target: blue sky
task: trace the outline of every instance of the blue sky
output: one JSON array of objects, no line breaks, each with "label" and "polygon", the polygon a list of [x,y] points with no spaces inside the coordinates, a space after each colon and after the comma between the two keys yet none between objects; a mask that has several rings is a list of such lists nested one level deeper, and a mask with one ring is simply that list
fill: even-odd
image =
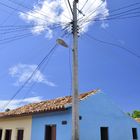
[{"label": "blue sky", "polygon": [[[90,34],[91,36],[101,40],[117,44],[134,52],[138,55],[140,55],[140,47],[139,49],[140,41],[139,37],[140,35],[140,18],[128,18],[130,19],[116,20],[108,20],[104,22],[99,21],[97,22],[90,22],[87,29],[83,26],[79,40],[79,91],[82,93],[98,88],[111,97],[115,103],[116,103],[125,111],[131,111],[136,109],[140,109],[139,98],[140,100],[140,58],[137,57],[120,48],[101,43],[93,39],[89,38],[86,34]],[[0,65],[1,63],[0,72],[0,98],[1,108],[15,93],[22,85],[25,80],[37,65],[55,44],[57,38],[58,38],[65,33],[60,28],[52,30],[53,34],[51,35],[47,33],[51,30],[46,28],[36,32],[32,30],[32,35],[29,36],[22,39],[13,41],[8,43],[5,39],[17,36],[26,35],[31,32],[30,28],[13,33],[10,27],[8,28],[9,25],[15,26],[26,25],[41,24],[39,18],[36,22],[36,17],[32,20],[28,19],[29,17],[25,15],[20,16],[22,12],[29,12],[29,9],[26,9],[18,5],[12,3],[8,0],[1,0],[1,2],[15,9],[20,9],[16,11],[1,4],[0,5]],[[71,58],[70,51],[60,46],[59,45],[49,61],[37,74],[14,99],[7,107],[11,107],[13,108],[26,103],[59,97],[61,96],[70,95],[71,89],[71,68],[69,59]],[[115,9],[138,2],[138,0],[119,0],[115,1],[111,0],[107,0],[106,9],[103,8],[98,11],[100,15],[103,10],[109,10],[109,15],[111,10]],[[33,9],[33,6],[38,6],[38,1],[34,0],[26,1],[20,0],[21,3]],[[71,48],[72,46],[72,35],[68,35],[63,38]],[[59,22],[59,17],[47,14],[56,20],[56,22]],[[95,1],[93,0],[89,0],[89,5]],[[97,7],[90,5],[91,10]],[[65,16],[69,16],[67,12],[65,11]],[[106,18],[107,15],[103,14],[101,15]],[[84,11],[86,14],[86,5]],[[81,2],[78,6],[83,5]],[[63,21],[67,21],[64,17]],[[103,29],[102,25],[106,25]],[[61,9],[57,12],[62,12]],[[96,1],[100,3],[100,0]],[[35,83],[33,87],[31,85]],[[92,19],[94,19],[93,15]]]}]

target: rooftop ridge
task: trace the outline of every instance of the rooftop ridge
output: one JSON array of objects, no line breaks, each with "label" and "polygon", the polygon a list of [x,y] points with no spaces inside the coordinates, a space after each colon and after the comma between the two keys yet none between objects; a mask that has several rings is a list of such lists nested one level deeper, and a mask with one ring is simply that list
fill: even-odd
[{"label": "rooftop ridge", "polygon": [[[62,111],[66,110],[66,106],[71,104],[72,102],[72,96],[63,96],[65,97],[60,97],[49,100],[45,100],[40,102],[35,103],[31,103],[27,105],[11,110],[10,111],[1,113],[0,118],[10,117],[23,116],[28,115],[32,115],[38,113],[52,112],[57,111]],[[95,90],[94,90],[80,94],[79,95],[79,100],[81,101],[87,99],[88,97],[93,95],[99,92],[101,90],[97,89]]]}]

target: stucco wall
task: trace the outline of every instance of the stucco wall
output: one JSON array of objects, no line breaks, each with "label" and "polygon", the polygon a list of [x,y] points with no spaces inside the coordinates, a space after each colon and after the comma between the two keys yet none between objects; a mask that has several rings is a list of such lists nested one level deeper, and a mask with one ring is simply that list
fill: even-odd
[{"label": "stucco wall", "polygon": [[20,118],[16,117],[14,118],[0,119],[0,129],[4,130],[3,131],[2,138],[2,140],[4,140],[5,134],[5,130],[8,129],[12,129],[12,139],[10,140],[16,140],[17,134],[17,130],[20,129],[24,129],[24,140],[30,140],[31,138],[31,131],[32,117],[30,116],[26,117],[18,117]]},{"label": "stucco wall", "polygon": [[[124,113],[118,108],[114,104],[105,94],[97,94],[92,96],[81,102],[80,103],[80,115],[82,116],[82,120],[80,120],[80,140],[100,140],[100,127],[108,127],[109,129],[109,140],[132,140],[132,129],[133,127],[138,129],[138,136],[140,140],[140,125],[133,120]],[[57,140],[71,140],[71,109],[70,109],[65,112],[58,113],[54,113],[38,115],[33,116],[32,125],[32,133],[31,140],[44,140],[45,130],[45,125],[50,124],[56,124],[57,126]],[[68,121],[67,122],[67,125],[62,125],[62,123],[60,123],[64,120]]]}]

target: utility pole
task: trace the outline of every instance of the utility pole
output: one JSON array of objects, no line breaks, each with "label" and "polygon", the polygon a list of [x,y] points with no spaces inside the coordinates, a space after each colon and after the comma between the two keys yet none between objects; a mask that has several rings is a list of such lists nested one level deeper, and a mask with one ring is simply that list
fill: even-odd
[{"label": "utility pole", "polygon": [[78,0],[74,0],[73,3],[73,20],[72,24],[73,38],[73,51],[72,49],[73,57],[73,79],[72,83],[73,81],[72,88],[73,86],[72,91],[72,140],[79,140],[79,118],[78,103],[79,103],[78,94],[79,90],[78,92],[78,35],[77,14],[77,6]]}]

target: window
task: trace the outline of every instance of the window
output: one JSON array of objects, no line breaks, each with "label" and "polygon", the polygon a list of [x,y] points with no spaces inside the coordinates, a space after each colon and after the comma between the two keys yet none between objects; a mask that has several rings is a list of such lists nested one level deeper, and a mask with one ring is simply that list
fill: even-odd
[{"label": "window", "polygon": [[138,139],[137,132],[137,128],[132,128],[133,140],[137,140]]},{"label": "window", "polygon": [[45,140],[56,140],[56,125],[46,125],[45,130]]},{"label": "window", "polygon": [[12,129],[11,131],[11,129],[7,129],[5,132],[5,140],[11,140]]},{"label": "window", "polygon": [[0,140],[2,140],[2,129],[0,129]]},{"label": "window", "polygon": [[17,140],[23,140],[24,130],[20,129],[18,130],[17,131]]},{"label": "window", "polygon": [[100,128],[101,136],[101,140],[108,140],[108,127],[102,127]]}]

